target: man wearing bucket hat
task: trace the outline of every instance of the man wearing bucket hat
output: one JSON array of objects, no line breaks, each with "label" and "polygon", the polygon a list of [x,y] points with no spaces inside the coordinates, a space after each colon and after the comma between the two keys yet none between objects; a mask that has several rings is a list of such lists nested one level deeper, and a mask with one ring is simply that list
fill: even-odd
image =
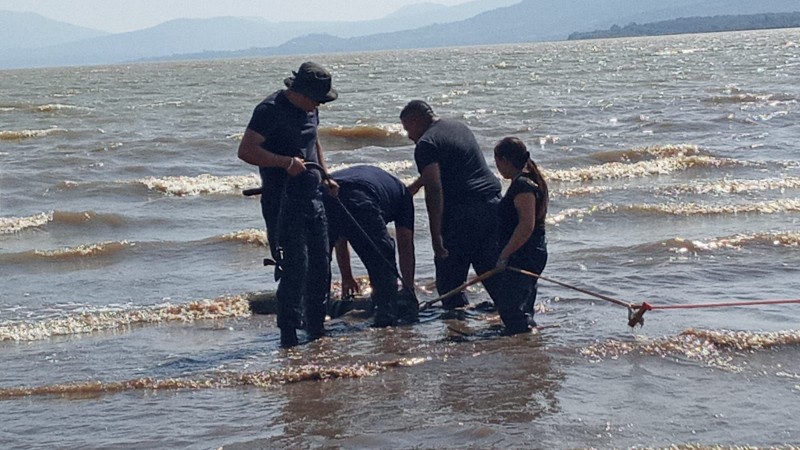
[{"label": "man wearing bucket hat", "polygon": [[274,92],[256,106],[238,149],[238,158],[259,168],[262,181],[261,207],[266,224],[271,254],[277,263],[276,278],[279,282],[276,298],[278,303],[277,320],[281,333],[281,346],[290,347],[298,344],[296,328],[304,328],[310,340],[324,335],[324,321],[330,282],[330,250],[328,246],[327,223],[320,185],[324,184],[335,195],[338,188],[335,182],[319,172],[327,171],[317,133],[319,122],[318,105],[337,99],[338,93],[332,86],[331,72],[315,62],[304,62],[294,74],[283,81],[287,89]]}]

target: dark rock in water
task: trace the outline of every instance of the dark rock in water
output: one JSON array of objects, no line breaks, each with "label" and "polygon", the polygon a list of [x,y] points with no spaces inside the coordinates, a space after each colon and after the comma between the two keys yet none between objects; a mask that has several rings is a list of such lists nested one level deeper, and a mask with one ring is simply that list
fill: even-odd
[{"label": "dark rock in water", "polygon": [[266,293],[262,293],[254,294],[248,299],[249,303],[250,311],[254,314],[268,315],[269,314],[277,314],[277,304],[275,292],[270,292]]},{"label": "dark rock in water", "polygon": [[[333,318],[339,317],[350,311],[357,310],[368,311],[372,311],[372,303],[370,297],[351,297],[353,298],[329,300],[327,307],[327,315]],[[250,310],[253,314],[264,315],[277,314],[277,303],[275,291],[263,293],[253,294],[248,298]]]},{"label": "dark rock in water", "polygon": [[327,307],[327,314],[332,318],[339,317],[351,311],[357,310],[362,311],[367,311],[371,312],[373,309],[373,305],[370,297],[363,297],[357,296],[348,298],[329,300]]}]

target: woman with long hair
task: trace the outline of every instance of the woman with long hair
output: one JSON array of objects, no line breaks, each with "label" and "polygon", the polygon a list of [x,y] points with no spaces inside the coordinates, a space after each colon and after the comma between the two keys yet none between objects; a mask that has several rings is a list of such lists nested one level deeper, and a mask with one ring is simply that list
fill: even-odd
[{"label": "woman with long hair", "polygon": [[[505,179],[510,179],[511,183],[500,203],[498,211],[498,242],[501,249],[497,266],[503,268],[510,266],[539,274],[544,270],[548,257],[545,233],[545,223],[549,197],[547,184],[540,170],[532,159],[524,143],[516,137],[505,137],[494,147],[494,156],[497,169]],[[496,276],[502,277],[502,287],[501,300],[497,306],[507,334],[516,334],[530,331],[530,326],[536,326],[534,319],[534,305],[537,293],[537,278],[512,271],[506,271]]]}]

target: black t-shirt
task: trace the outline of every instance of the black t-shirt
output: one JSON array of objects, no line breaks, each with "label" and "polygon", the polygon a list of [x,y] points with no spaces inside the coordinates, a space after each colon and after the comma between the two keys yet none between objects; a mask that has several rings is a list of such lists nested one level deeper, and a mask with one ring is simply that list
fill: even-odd
[{"label": "black t-shirt", "polygon": [[359,189],[368,193],[375,201],[381,212],[382,217],[385,223],[395,222],[395,226],[414,230],[414,208],[412,196],[402,181],[377,166],[358,165],[336,171],[330,174],[340,187],[340,196],[347,195],[347,189]]},{"label": "black t-shirt", "polygon": [[[319,122],[318,109],[311,112],[306,112],[292,104],[285,95],[285,91],[281,90],[273,93],[256,106],[247,128],[258,133],[266,139],[261,146],[270,152],[281,155],[301,158],[305,161],[319,163],[316,150],[317,132]],[[260,172],[262,180],[262,187],[266,195],[280,195],[288,173],[283,168],[261,167]],[[305,192],[316,187],[319,183],[319,174],[315,171],[308,171],[293,178],[286,191]]]},{"label": "black t-shirt", "polygon": [[[527,173],[523,173],[514,179],[499,204],[498,209],[498,237],[500,241],[500,246],[505,245],[511,237],[519,221],[519,216],[514,203],[515,196],[525,193],[533,193],[536,199],[537,208],[541,208],[543,204],[543,193],[537,183],[533,181],[532,174]],[[542,218],[535,223],[534,233],[520,250],[524,252],[531,246],[535,247],[536,243],[536,235],[544,232],[545,223]]]},{"label": "black t-shirt", "polygon": [[423,135],[416,144],[414,156],[418,170],[421,174],[425,167],[432,163],[439,163],[445,210],[450,205],[475,201],[484,201],[497,197],[501,191],[501,186],[499,181],[489,168],[480,147],[473,134],[465,124],[457,121],[441,119],[434,122]]}]

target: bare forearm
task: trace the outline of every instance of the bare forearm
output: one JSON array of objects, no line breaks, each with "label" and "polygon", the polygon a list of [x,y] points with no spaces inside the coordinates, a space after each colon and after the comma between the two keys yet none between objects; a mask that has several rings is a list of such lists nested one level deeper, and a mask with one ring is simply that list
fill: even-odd
[{"label": "bare forearm", "polygon": [[401,276],[405,282],[413,286],[415,278],[415,252],[413,234],[412,230],[405,228],[399,227],[396,231],[399,262]]},{"label": "bare forearm", "polygon": [[316,145],[316,150],[317,158],[321,167],[322,167],[325,173],[326,176],[328,172],[328,171],[326,163],[325,164],[324,152],[319,140],[317,140]]},{"label": "bare forearm", "polygon": [[440,244],[442,241],[442,227],[443,205],[443,199],[441,194],[441,190],[433,189],[426,189],[425,200],[429,218],[429,226],[432,239],[437,240]]},{"label": "bare forearm", "polygon": [[349,247],[347,241],[343,239],[339,239],[335,244],[335,249],[337,264],[343,279],[349,279],[353,278],[351,265],[350,262],[350,256]]},{"label": "bare forearm", "polygon": [[417,177],[412,183],[407,186],[407,188],[412,195],[412,196],[416,195],[423,185],[421,177]]},{"label": "bare forearm", "polygon": [[507,259],[524,245],[531,236],[533,229],[532,227],[527,227],[522,224],[518,224],[511,237],[502,250],[500,255],[500,259]]}]

